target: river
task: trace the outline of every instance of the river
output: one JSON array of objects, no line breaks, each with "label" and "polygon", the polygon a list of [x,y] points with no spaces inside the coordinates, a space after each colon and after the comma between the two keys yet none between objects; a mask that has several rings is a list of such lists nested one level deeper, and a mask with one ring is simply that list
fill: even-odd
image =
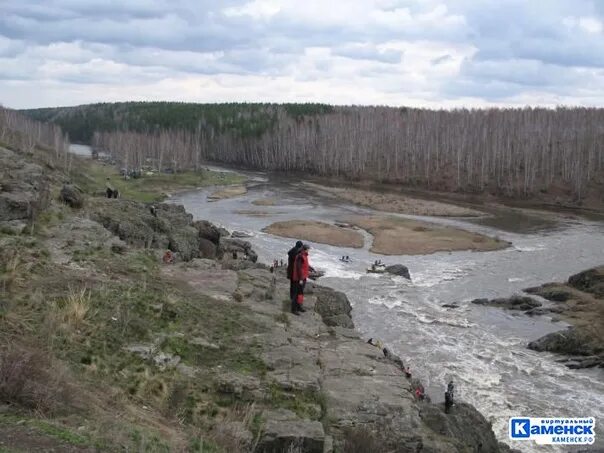
[{"label": "river", "polygon": [[[604,263],[604,223],[560,217],[554,222],[537,217],[523,216],[523,223],[511,216],[485,220],[429,218],[433,222],[456,225],[511,241],[513,245],[507,249],[491,252],[450,252],[419,256],[378,256],[365,249],[343,248],[311,243],[311,264],[327,273],[319,282],[345,292],[353,305],[353,317],[358,330],[366,337],[379,338],[411,365],[412,372],[426,384],[428,394],[436,401],[442,401],[446,384],[451,378],[456,384],[456,397],[474,404],[492,423],[498,438],[523,451],[569,451],[525,442],[509,442],[507,424],[510,416],[550,417],[555,416],[592,417],[604,421],[604,369],[571,370],[557,362],[555,355],[528,350],[525,344],[547,333],[562,329],[565,325],[545,317],[532,317],[498,309],[468,304],[469,300],[480,297],[510,296],[524,288],[552,281],[563,281],[571,274]],[[268,263],[276,258],[285,260],[287,251],[294,241],[262,233],[261,229],[274,221],[294,219],[311,219],[332,222],[352,214],[372,214],[371,210],[358,207],[306,191],[303,186],[254,174],[247,195],[210,203],[206,198],[213,188],[179,193],[170,202],[183,204],[195,217],[208,220],[232,230],[247,231],[261,261]],[[366,274],[365,270],[377,258],[389,264],[400,263],[409,266],[412,282],[393,276]],[[266,197],[275,198],[275,206],[254,206],[251,201]],[[242,210],[267,211],[270,215],[263,217],[251,217],[236,212]],[[597,445],[604,446],[604,430],[597,424]],[[460,309],[443,308],[442,303],[460,302]],[[352,263],[346,264],[338,260],[343,255],[351,256]],[[509,228],[522,223],[523,228]]]}]

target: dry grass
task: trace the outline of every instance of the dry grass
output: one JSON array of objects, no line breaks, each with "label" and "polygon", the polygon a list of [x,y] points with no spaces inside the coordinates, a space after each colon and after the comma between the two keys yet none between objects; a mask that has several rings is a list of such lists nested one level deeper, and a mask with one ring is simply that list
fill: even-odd
[{"label": "dry grass", "polygon": [[9,343],[0,350],[0,400],[45,414],[51,413],[69,402],[69,394],[64,377],[64,371],[50,361],[47,354],[40,351],[27,349],[14,343]]},{"label": "dry grass", "polygon": [[25,280],[24,274],[32,267],[32,263],[24,262],[19,254],[15,252],[11,254],[8,250],[7,253],[8,259],[2,264],[2,271],[0,274],[0,280],[2,283],[2,291],[5,293],[17,286],[22,284]]},{"label": "dry grass", "polygon": [[305,183],[305,185],[312,188],[318,192],[334,195],[339,198],[361,206],[367,207],[381,211],[413,215],[440,216],[467,217],[480,216],[482,213],[476,210],[441,202],[416,198],[399,193],[367,190],[348,187],[344,188],[338,187],[330,187],[312,183]]},{"label": "dry grass", "polygon": [[83,325],[88,314],[91,308],[91,292],[85,287],[78,289],[70,287],[66,298],[57,302],[54,306],[54,310],[53,317],[63,329],[80,329]]},{"label": "dry grass", "polygon": [[433,253],[441,251],[456,251],[461,250],[484,251],[498,250],[510,246],[507,242],[494,238],[453,227],[395,217],[382,216],[362,217],[358,216],[345,220],[348,222],[358,226],[368,231],[375,237],[371,248],[371,252],[387,255],[420,255]]},{"label": "dry grass", "polygon": [[364,244],[363,236],[356,231],[339,227],[325,223],[316,221],[292,220],[291,221],[275,222],[262,230],[271,234],[283,237],[298,239],[336,246],[356,248],[362,248]]},{"label": "dry grass", "polygon": [[217,424],[212,431],[211,436],[212,441],[226,452],[239,453],[244,453],[257,450],[256,448],[261,430],[260,427],[256,427],[258,431],[257,435],[255,439],[250,438],[250,435],[253,430],[253,425],[256,415],[255,403],[234,407],[224,418],[224,419]]},{"label": "dry grass", "polygon": [[231,186],[214,192],[208,196],[208,201],[217,201],[222,199],[231,198],[243,195],[247,193],[247,187],[239,185],[234,185],[236,186]]},{"label": "dry grass", "polygon": [[275,205],[276,202],[274,198],[264,198],[260,199],[257,199],[253,201],[252,202],[253,205],[260,206],[271,206]]}]

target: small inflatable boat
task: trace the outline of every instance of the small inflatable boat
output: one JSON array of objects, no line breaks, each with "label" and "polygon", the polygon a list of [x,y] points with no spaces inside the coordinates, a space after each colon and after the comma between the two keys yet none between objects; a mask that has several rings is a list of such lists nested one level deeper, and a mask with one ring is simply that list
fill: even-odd
[{"label": "small inflatable boat", "polygon": [[387,272],[386,271],[386,265],[381,263],[379,264],[373,264],[367,269],[367,273],[379,273],[379,274]]}]

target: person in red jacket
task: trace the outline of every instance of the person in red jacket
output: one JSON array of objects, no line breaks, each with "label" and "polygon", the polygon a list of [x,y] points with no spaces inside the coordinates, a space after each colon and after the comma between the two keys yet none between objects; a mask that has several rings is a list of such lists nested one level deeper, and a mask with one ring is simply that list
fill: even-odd
[{"label": "person in red jacket", "polygon": [[307,311],[303,307],[304,290],[311,268],[308,256],[309,245],[304,244],[301,250],[297,255],[294,260],[291,280],[294,284],[295,289],[295,293],[292,299],[292,305],[291,309],[293,313],[297,315],[301,312]]}]

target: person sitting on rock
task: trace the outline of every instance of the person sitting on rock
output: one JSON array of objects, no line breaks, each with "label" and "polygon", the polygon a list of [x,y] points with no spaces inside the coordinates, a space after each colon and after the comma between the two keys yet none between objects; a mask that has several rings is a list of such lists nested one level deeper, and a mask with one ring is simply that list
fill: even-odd
[{"label": "person sitting on rock", "polygon": [[307,244],[303,244],[302,249],[295,258],[293,268],[292,279],[296,285],[295,288],[295,298],[292,302],[292,313],[296,314],[307,311],[303,308],[304,289],[312,268],[309,263],[308,251],[311,247]]},{"label": "person sitting on rock", "polygon": [[149,209],[150,209],[150,212],[152,216],[157,217],[157,207],[156,209],[155,205],[151,205]]},{"label": "person sitting on rock", "polygon": [[167,250],[164,254],[162,259],[164,264],[173,264],[175,260],[173,252],[171,250]]},{"label": "person sitting on rock", "polygon": [[382,343],[379,339],[373,340],[375,339],[371,338],[367,341],[367,343],[380,349],[384,348]]}]

